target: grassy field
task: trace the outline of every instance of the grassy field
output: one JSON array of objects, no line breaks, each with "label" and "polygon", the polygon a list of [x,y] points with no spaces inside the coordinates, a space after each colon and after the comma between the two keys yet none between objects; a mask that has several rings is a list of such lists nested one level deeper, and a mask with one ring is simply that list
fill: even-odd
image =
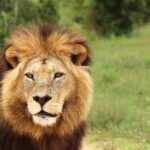
[{"label": "grassy field", "polygon": [[95,89],[94,100],[90,115],[89,121],[91,129],[89,133],[88,139],[91,143],[96,142],[100,145],[103,145],[110,148],[119,147],[123,150],[150,150],[150,25],[147,25],[134,31],[130,36],[126,37],[113,37],[113,36],[108,39],[103,38],[101,39],[94,36],[88,36],[92,46],[93,54],[93,77],[95,85]]}]

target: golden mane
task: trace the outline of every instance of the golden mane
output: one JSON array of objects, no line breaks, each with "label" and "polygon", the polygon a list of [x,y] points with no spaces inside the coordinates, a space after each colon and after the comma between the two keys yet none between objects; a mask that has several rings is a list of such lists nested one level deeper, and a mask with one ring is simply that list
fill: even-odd
[{"label": "golden mane", "polygon": [[[12,138],[16,137],[23,140],[25,135],[26,139],[30,138],[32,142],[26,145],[35,146],[33,149],[42,150],[46,149],[59,150],[80,150],[81,145],[85,130],[85,124],[89,110],[91,100],[92,96],[92,84],[91,77],[89,72],[90,58],[90,53],[89,48],[85,39],[76,33],[70,30],[66,30],[56,25],[47,25],[39,26],[33,25],[33,26],[20,29],[13,33],[10,38],[6,42],[6,48],[3,55],[1,55],[0,60],[0,69],[1,91],[0,99],[1,101],[0,109],[2,113],[1,115],[0,124],[1,125],[0,132],[3,136],[3,125],[7,130],[4,138],[0,136],[0,140],[3,139],[7,141],[7,138],[11,132]],[[55,127],[41,127],[33,123],[29,117],[28,119],[28,114],[21,112],[26,106],[21,93],[22,87],[21,79],[24,69],[29,61],[37,57],[43,60],[48,59],[50,55],[58,59],[67,67],[68,71],[70,71],[75,82],[75,90],[69,102],[66,102],[64,106],[64,111],[61,118]],[[38,148],[35,145],[39,145],[40,140],[44,141],[54,138],[49,144],[45,143],[45,144]],[[0,141],[0,148],[4,150],[6,149]],[[19,116],[17,120],[15,116],[13,116],[15,113]],[[18,104],[17,103],[21,100],[23,101]],[[15,144],[19,141],[15,141],[14,140]],[[10,145],[9,149],[13,148]],[[14,144],[12,139],[12,145]],[[56,146],[58,148],[53,148]],[[16,148],[15,150],[20,150]],[[21,109],[18,107],[22,107]]]},{"label": "golden mane", "polygon": [[[89,48],[85,39],[76,33],[70,30],[66,30],[56,25],[48,25],[40,26],[32,25],[34,26],[23,28],[22,28],[13,33],[11,37],[6,42],[13,50],[8,53],[9,54],[6,53],[8,57],[11,55],[19,55],[19,59],[32,58],[38,56],[42,57],[40,58],[48,57],[48,55],[53,55],[58,57],[69,56],[73,58],[70,58],[76,60],[75,56],[85,53],[85,51],[81,45],[85,47],[87,51],[86,51],[87,56],[85,60],[84,57],[81,63],[83,64],[81,65],[89,65],[90,63],[90,55]],[[77,63],[80,64],[80,62]]]}]

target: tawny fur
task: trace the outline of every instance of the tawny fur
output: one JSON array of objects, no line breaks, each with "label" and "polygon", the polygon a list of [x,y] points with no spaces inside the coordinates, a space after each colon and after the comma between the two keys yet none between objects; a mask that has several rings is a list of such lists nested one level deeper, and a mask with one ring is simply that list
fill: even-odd
[{"label": "tawny fur", "polygon": [[[6,44],[6,48],[3,54],[0,58],[0,78],[1,82],[0,86],[1,90],[0,98],[1,102],[0,108],[1,112],[0,117],[0,149],[6,150],[10,149],[15,150],[22,150],[26,149],[33,150],[80,150],[82,143],[82,139],[85,133],[85,127],[86,122],[92,95],[92,84],[90,74],[90,66],[90,56],[89,49],[86,42],[82,37],[75,33],[69,30],[65,30],[57,26],[51,25],[37,26],[33,25],[35,26],[23,28],[13,33],[11,37],[7,40]],[[63,63],[72,76],[73,81],[69,81],[74,83],[74,91],[70,94],[69,99],[64,101],[63,110],[61,115],[57,122],[54,126],[48,127],[43,127],[34,123],[27,110],[26,100],[23,96],[22,86],[23,75],[26,68],[28,62],[36,58],[40,58],[43,61],[51,57],[55,58]],[[66,87],[63,88],[67,91]]]}]

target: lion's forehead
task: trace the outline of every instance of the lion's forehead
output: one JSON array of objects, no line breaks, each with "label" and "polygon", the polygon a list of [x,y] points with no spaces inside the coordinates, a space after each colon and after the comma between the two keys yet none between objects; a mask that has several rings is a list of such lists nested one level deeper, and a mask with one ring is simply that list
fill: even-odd
[{"label": "lion's forehead", "polygon": [[66,72],[67,72],[67,70],[64,64],[58,59],[50,57],[50,58],[43,59],[39,58],[35,58],[31,60],[27,63],[26,71],[39,72],[44,72],[42,73],[46,72],[50,72],[48,73],[53,72],[59,71]]}]

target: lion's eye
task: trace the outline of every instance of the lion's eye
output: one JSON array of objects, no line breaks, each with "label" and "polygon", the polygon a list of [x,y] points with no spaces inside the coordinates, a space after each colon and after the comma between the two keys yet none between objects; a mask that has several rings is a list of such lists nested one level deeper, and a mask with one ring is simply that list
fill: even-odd
[{"label": "lion's eye", "polygon": [[54,79],[63,77],[64,75],[64,73],[60,72],[56,72],[54,76]]},{"label": "lion's eye", "polygon": [[25,73],[25,76],[28,78],[33,80],[34,79],[34,75],[31,73]]}]

